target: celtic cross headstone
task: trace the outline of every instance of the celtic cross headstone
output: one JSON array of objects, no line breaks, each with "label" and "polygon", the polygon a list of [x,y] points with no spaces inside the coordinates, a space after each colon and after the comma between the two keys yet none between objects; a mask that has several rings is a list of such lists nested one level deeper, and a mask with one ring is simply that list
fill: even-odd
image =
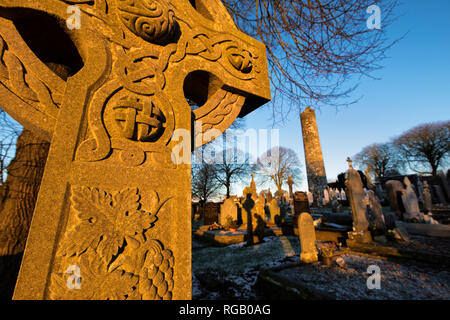
[{"label": "celtic cross headstone", "polygon": [[[266,52],[264,45],[239,31],[221,1],[217,0],[0,0],[0,106],[24,126],[51,142],[48,158],[14,295],[14,299],[189,299],[191,295],[191,141],[197,147],[211,140],[230,126],[237,116],[242,117],[270,99]],[[67,78],[62,78],[52,71],[51,65],[59,65],[70,70]],[[68,27],[70,16],[78,22]]]}]

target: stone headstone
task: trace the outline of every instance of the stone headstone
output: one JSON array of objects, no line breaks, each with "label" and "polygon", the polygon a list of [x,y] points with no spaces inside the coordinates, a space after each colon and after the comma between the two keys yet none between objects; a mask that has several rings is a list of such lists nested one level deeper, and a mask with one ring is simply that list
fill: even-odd
[{"label": "stone headstone", "polygon": [[450,187],[448,183],[447,178],[443,171],[439,169],[438,174],[438,178],[439,176],[441,186],[447,203],[450,203]]},{"label": "stone headstone", "polygon": [[256,214],[258,214],[264,221],[265,219],[265,212],[266,200],[264,196],[265,195],[260,194],[257,199],[256,204],[255,202]]},{"label": "stone headstone", "polygon": [[381,204],[377,196],[376,196],[374,191],[370,190],[367,193],[368,197],[369,207],[369,221],[371,230],[375,231],[376,234],[384,233],[385,229],[386,231],[385,221],[383,213]]},{"label": "stone headstone", "polygon": [[432,198],[431,193],[429,189],[429,186],[427,181],[424,181],[423,186],[423,193],[422,197],[423,201],[423,208],[425,213],[431,212],[432,210]]},{"label": "stone headstone", "polygon": [[[191,165],[191,140],[198,148],[218,135],[204,135],[209,129],[224,132],[239,114],[247,114],[270,99],[270,90],[265,45],[240,32],[220,0],[204,0],[196,7],[186,0],[124,1],[0,0],[1,11],[8,12],[0,17],[1,60],[0,95],[1,107],[25,127],[51,142],[44,173],[14,294],[14,299],[191,299]],[[80,290],[72,290],[66,285],[71,276],[66,270],[72,265],[81,269],[82,281]],[[69,5],[75,3],[79,9],[79,25],[66,29]],[[67,79],[60,78],[48,67],[48,63],[63,63],[72,71]],[[32,46],[26,36],[36,28],[45,36],[33,39]],[[25,16],[29,22],[19,31],[15,21]],[[187,98],[202,106],[192,111]],[[51,55],[42,56],[42,48]]]},{"label": "stone headstone", "polygon": [[391,212],[384,212],[383,214],[386,228],[389,230],[391,230],[395,228],[396,224],[397,217],[395,213]]},{"label": "stone headstone", "polygon": [[372,181],[369,171],[369,169],[366,169],[364,172],[366,180],[367,186],[368,189],[373,190],[374,190],[375,186]]},{"label": "stone headstone", "polygon": [[268,203],[272,202],[273,196],[270,190],[270,187],[269,189],[266,197],[267,199],[267,203]]},{"label": "stone headstone", "polygon": [[376,195],[379,199],[380,201],[384,201],[385,195],[384,197],[384,192],[382,186],[380,184],[376,184],[375,187],[375,191]]},{"label": "stone headstone", "polygon": [[280,215],[281,213],[280,208],[276,199],[274,198],[268,203],[270,218],[269,220],[272,225],[274,225],[277,223],[277,219],[279,221],[281,217]]},{"label": "stone headstone", "polygon": [[433,185],[433,188],[437,197],[439,203],[445,205],[447,204],[444,194],[441,187],[438,185]]},{"label": "stone headstone", "polygon": [[398,193],[403,193],[404,189],[404,188],[403,184],[399,181],[395,180],[388,180],[385,184],[387,191],[387,195],[389,204],[391,209],[397,216],[399,219],[402,215],[402,211],[400,205],[398,201]]},{"label": "stone headstone", "polygon": [[316,246],[316,237],[314,225],[314,222],[311,215],[306,212],[299,214],[298,223],[298,229],[300,241],[301,249],[300,258],[301,262],[310,263],[318,261],[318,254]]},{"label": "stone headstone", "polygon": [[256,234],[259,242],[263,241],[264,235],[264,231],[266,222],[265,209],[266,206],[265,201],[265,197],[261,195],[260,195],[256,201],[255,204],[255,209],[252,213],[252,220],[253,234]]},{"label": "stone headstone", "polygon": [[342,189],[340,193],[341,197],[342,202],[343,201],[347,201],[347,195],[344,189]]},{"label": "stone headstone", "polygon": [[335,188],[335,195],[337,200],[341,200],[341,194],[338,188]]},{"label": "stone headstone", "polygon": [[227,225],[230,217],[232,221],[237,221],[238,219],[238,208],[237,203],[236,205],[237,199],[232,197],[227,199],[226,199],[223,204],[220,205],[220,211],[219,216],[218,223],[223,226]]},{"label": "stone headstone", "polygon": [[370,233],[368,231],[369,224],[367,218],[367,208],[363,186],[363,184],[360,175],[357,171],[353,169],[350,158],[348,160],[349,164],[349,168],[346,173],[346,178],[345,183],[347,190],[347,194],[349,198],[351,209],[353,221],[353,234],[348,236],[353,238],[351,240],[360,240],[363,242],[369,241],[370,237]]},{"label": "stone headstone", "polygon": [[203,221],[204,225],[210,225],[215,223],[219,223],[219,204],[211,202],[208,202],[204,204]]},{"label": "stone headstone", "polygon": [[252,193],[255,198],[257,197],[257,191],[256,184],[254,180],[254,178],[255,174],[253,172],[251,175],[252,179],[251,180],[250,186]]},{"label": "stone headstone", "polygon": [[304,192],[295,192],[294,197],[294,213],[293,224],[295,225],[300,214],[304,212],[310,213],[310,207],[308,197],[306,193]]},{"label": "stone headstone", "polygon": [[330,201],[330,198],[328,189],[324,189],[323,192],[323,202],[322,202],[324,206],[328,205]]},{"label": "stone headstone", "polygon": [[289,175],[287,182],[287,183],[289,187],[289,199],[292,199],[294,196],[293,190],[293,186],[294,182],[291,175]]},{"label": "stone headstone", "polygon": [[417,196],[412,187],[410,180],[405,176],[404,183],[407,188],[403,190],[402,197],[403,204],[405,209],[404,218],[405,221],[413,220],[418,221],[423,221],[420,210],[418,201]]},{"label": "stone headstone", "polygon": [[313,194],[312,193],[308,191],[307,194],[308,201],[309,207],[310,205],[311,207],[314,202]]}]

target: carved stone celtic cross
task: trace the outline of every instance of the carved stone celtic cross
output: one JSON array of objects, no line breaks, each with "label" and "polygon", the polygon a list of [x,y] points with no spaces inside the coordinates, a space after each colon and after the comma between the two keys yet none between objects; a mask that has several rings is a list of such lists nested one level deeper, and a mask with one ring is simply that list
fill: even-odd
[{"label": "carved stone celtic cross", "polygon": [[[199,124],[198,134],[214,128],[224,132],[238,116],[242,117],[270,99],[267,63],[264,45],[240,32],[219,0],[0,0],[0,103],[2,108],[23,125],[52,142],[14,295],[14,299],[190,299],[191,292],[191,165],[177,160],[173,150],[180,143],[188,143],[190,155],[191,140],[174,139],[174,132],[180,128],[192,132],[193,123]],[[79,28],[68,28],[66,22],[74,5],[79,9]],[[193,111],[188,101],[201,106]],[[208,142],[209,138],[201,140],[197,145]]]}]

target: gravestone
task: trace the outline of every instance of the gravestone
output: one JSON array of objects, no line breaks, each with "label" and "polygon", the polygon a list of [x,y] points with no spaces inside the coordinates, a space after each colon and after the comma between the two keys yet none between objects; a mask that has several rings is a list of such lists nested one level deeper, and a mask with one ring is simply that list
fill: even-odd
[{"label": "gravestone", "polygon": [[310,207],[307,193],[298,191],[294,193],[294,210],[293,225],[296,225],[299,215],[304,212],[310,213]]},{"label": "gravestone", "polygon": [[404,190],[404,186],[403,185],[400,181],[394,180],[388,180],[385,184],[387,191],[387,197],[391,210],[398,216],[396,217],[400,219],[402,215],[401,205],[398,200],[398,193],[402,194]]},{"label": "gravestone", "polygon": [[438,176],[440,180],[440,184],[441,184],[444,195],[446,198],[446,202],[449,203],[450,203],[450,187],[446,176],[442,170],[439,170],[438,172]]},{"label": "gravestone", "polygon": [[210,225],[215,223],[219,223],[219,210],[220,204],[219,204],[212,202],[208,202],[204,204],[203,220],[203,224],[206,225]]},{"label": "gravestone", "polygon": [[289,199],[293,199],[294,196],[293,189],[294,182],[291,175],[289,175],[288,178],[287,183],[289,187]]},{"label": "gravestone", "polygon": [[380,184],[376,184],[375,189],[376,196],[380,199],[379,200],[384,202],[384,192],[382,186]]},{"label": "gravestone", "polygon": [[328,205],[330,201],[330,197],[328,189],[324,189],[323,192],[323,200],[322,202],[324,206],[327,206]]},{"label": "gravestone", "polygon": [[270,188],[268,189],[267,198],[267,203],[271,203],[273,198],[273,196],[270,190]]},{"label": "gravestone", "polygon": [[422,197],[423,199],[423,208],[425,213],[431,212],[432,210],[432,198],[428,183],[427,181],[424,181],[423,186],[423,193]]},{"label": "gravestone", "polygon": [[335,195],[337,200],[341,200],[341,194],[338,188],[335,188]]},{"label": "gravestone", "polygon": [[419,222],[423,220],[419,207],[417,196],[415,192],[412,187],[410,180],[405,176],[404,183],[407,188],[403,190],[402,195],[402,199],[405,210],[404,217],[404,221],[411,221],[411,220]]},{"label": "gravestone", "polygon": [[280,220],[281,216],[281,211],[279,205],[278,207],[278,202],[274,197],[268,204],[270,217],[269,222],[273,225],[274,225]]},{"label": "gravestone", "polygon": [[313,194],[312,193],[308,191],[307,194],[308,202],[309,206],[312,206],[314,202]]},{"label": "gravestone", "polygon": [[232,221],[237,221],[238,219],[238,206],[236,205],[237,199],[233,197],[229,197],[231,198],[226,199],[223,204],[220,205],[220,211],[218,221],[219,224],[223,226],[227,225],[227,224],[230,217]]},{"label": "gravestone", "polygon": [[316,237],[314,223],[312,216],[309,213],[305,212],[299,215],[298,222],[298,229],[300,241],[301,248],[300,259],[303,262],[308,263],[312,263],[318,261],[318,254],[316,246]]},{"label": "gravestone", "polygon": [[265,212],[266,212],[265,208],[266,206],[265,202],[265,198],[263,195],[259,195],[259,196],[255,203],[255,209],[252,213],[252,220],[253,234],[257,235],[258,239],[259,242],[263,241],[266,217]]},{"label": "gravestone", "polygon": [[349,232],[349,240],[353,240],[359,242],[371,242],[371,237],[368,231],[369,224],[367,220],[367,208],[363,186],[360,174],[355,170],[353,169],[351,160],[349,157],[347,160],[349,163],[349,168],[346,173],[346,178],[345,183],[350,204],[353,221],[353,232]]},{"label": "gravestone", "polygon": [[443,192],[442,189],[439,185],[433,185],[433,188],[437,197],[439,205],[440,204],[446,205],[447,203]]},{"label": "gravestone", "polygon": [[[51,142],[50,149],[14,294],[14,299],[188,299],[191,295],[191,140],[197,148],[228,128],[237,116],[244,116],[270,99],[267,64],[264,45],[239,31],[222,3],[217,0],[200,0],[193,2],[182,0],[129,1],[121,0],[86,1],[24,0],[0,0],[0,7],[5,14],[0,19],[0,95],[3,109],[28,129]],[[72,72],[67,79],[60,78],[46,65],[59,54]],[[76,3],[80,13],[80,28],[61,29],[68,17],[68,6]],[[73,267],[80,272],[81,289],[74,290],[67,285]],[[51,50],[37,42],[39,38],[55,44]],[[193,111],[186,100],[194,101],[200,107]],[[30,30],[41,37],[30,36]],[[71,45],[62,45],[66,39]],[[30,28],[26,33],[22,27]]]},{"label": "gravestone", "polygon": [[254,178],[255,174],[253,172],[251,175],[251,178],[252,176],[250,186],[252,193],[253,198],[254,196],[254,200],[256,200],[257,195],[257,191],[256,184],[254,180]]},{"label": "gravestone", "polygon": [[265,212],[266,200],[264,196],[265,195],[260,194],[257,199],[255,206],[256,210],[256,214],[260,216],[264,221],[265,219]]},{"label": "gravestone", "polygon": [[364,172],[364,173],[366,180],[367,187],[369,190],[373,190],[375,189],[375,185],[373,183],[369,172],[369,168],[367,168]]},{"label": "gravestone", "polygon": [[374,191],[370,190],[367,191],[369,210],[369,217],[370,229],[374,231],[377,234],[381,234],[385,232],[386,228],[385,221],[381,205],[379,200]]}]

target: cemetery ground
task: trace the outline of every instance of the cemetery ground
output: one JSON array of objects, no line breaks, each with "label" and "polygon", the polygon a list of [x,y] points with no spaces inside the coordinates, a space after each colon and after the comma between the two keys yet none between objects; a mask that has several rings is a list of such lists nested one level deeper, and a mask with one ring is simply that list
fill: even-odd
[{"label": "cemetery ground", "polygon": [[[264,242],[250,246],[243,242],[222,246],[192,238],[192,259],[193,287],[192,296],[194,300],[234,300],[289,299],[368,300],[450,300],[450,269],[448,263],[450,255],[450,239],[409,234],[409,242],[393,239],[379,244],[381,248],[390,247],[406,248],[410,252],[427,252],[435,256],[430,259],[424,259],[406,254],[395,257],[372,248],[366,253],[343,246],[336,251],[331,265],[326,265],[321,261],[309,264],[301,263],[299,257],[301,250],[298,235],[274,235],[265,237]],[[370,266],[377,266],[380,271],[380,288],[368,288],[372,273],[368,271]],[[203,224],[202,220],[193,221],[193,234]],[[446,258],[442,261],[430,261],[439,256]],[[322,243],[319,239],[318,246]]]}]

